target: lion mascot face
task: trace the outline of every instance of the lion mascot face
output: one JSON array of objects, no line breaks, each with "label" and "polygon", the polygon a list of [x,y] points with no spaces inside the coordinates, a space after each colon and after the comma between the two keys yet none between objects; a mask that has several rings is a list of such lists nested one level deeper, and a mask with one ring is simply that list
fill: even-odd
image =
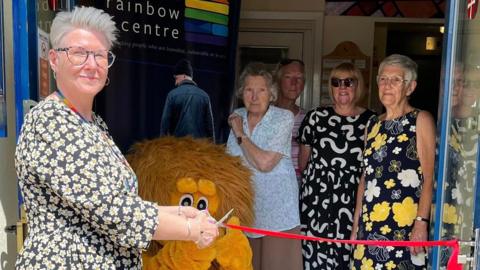
[{"label": "lion mascot face", "polygon": [[[156,139],[142,142],[135,144],[127,156],[128,161],[136,173],[139,185],[139,194],[143,199],[156,202],[160,205],[173,205],[192,206],[202,210],[207,209],[217,221],[231,209],[234,208],[233,216],[226,223],[250,226],[254,220],[253,205],[254,193],[251,180],[251,173],[242,163],[241,159],[227,154],[224,146],[213,144],[205,139],[163,137]],[[203,249],[198,249],[194,243],[183,241],[153,241],[149,249],[144,255],[144,269],[196,269],[200,270],[217,269],[226,269],[235,270],[252,269],[251,261],[252,253],[247,239],[242,232],[228,229],[222,233],[210,247]]]}]

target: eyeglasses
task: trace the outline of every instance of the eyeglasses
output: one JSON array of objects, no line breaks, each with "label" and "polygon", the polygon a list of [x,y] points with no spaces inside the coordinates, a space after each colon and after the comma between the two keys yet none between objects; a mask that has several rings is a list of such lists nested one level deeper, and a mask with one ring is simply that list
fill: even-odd
[{"label": "eyeglasses", "polygon": [[332,78],[331,79],[331,85],[334,87],[340,87],[341,85],[344,87],[352,87],[355,85],[356,81],[356,79],[354,78],[348,78],[342,79],[334,77]]},{"label": "eyeglasses", "polygon": [[65,52],[69,60],[73,65],[78,66],[85,64],[90,54],[92,54],[96,63],[99,67],[106,68],[110,68],[113,64],[115,59],[115,55],[111,51],[107,50],[101,50],[93,51],[87,50],[83,47],[71,46],[72,47],[60,48],[55,49],[56,52]]},{"label": "eyeglasses", "polygon": [[406,80],[399,76],[388,77],[386,76],[377,76],[377,84],[380,86],[384,86],[388,84],[391,86],[396,87],[397,87],[404,83],[404,82],[408,82],[410,80]]}]

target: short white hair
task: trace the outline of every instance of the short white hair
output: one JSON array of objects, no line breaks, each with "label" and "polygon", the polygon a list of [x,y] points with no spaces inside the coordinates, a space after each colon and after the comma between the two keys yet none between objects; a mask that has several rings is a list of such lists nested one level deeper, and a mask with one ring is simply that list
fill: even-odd
[{"label": "short white hair", "polygon": [[50,40],[53,48],[57,48],[60,46],[63,39],[68,33],[76,29],[83,29],[96,31],[102,33],[108,44],[108,50],[116,43],[117,39],[118,31],[112,18],[114,18],[102,10],[92,7],[76,7],[71,11],[64,11],[57,14],[52,23],[50,33]]},{"label": "short white hair", "polygon": [[417,78],[417,73],[418,67],[416,63],[412,59],[407,56],[399,54],[392,54],[384,59],[380,64],[379,67],[378,74],[381,74],[386,66],[396,66],[401,68],[405,70],[406,75],[404,79],[411,81],[415,81]]},{"label": "short white hair", "polygon": [[263,63],[259,62],[250,62],[244,69],[239,78],[239,87],[236,94],[238,98],[243,99],[243,96],[246,80],[249,76],[260,76],[265,80],[268,90],[271,95],[271,101],[275,101],[277,97],[277,91],[274,83],[272,74],[268,70],[267,66]]}]

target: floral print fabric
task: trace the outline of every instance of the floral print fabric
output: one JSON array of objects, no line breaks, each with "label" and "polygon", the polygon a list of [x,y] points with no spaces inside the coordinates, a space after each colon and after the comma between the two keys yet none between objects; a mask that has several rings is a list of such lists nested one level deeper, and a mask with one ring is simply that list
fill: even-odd
[{"label": "floral print fabric", "polygon": [[[365,189],[357,239],[362,240],[396,240],[400,241],[409,240],[409,236],[415,220],[423,179],[421,166],[417,155],[416,138],[416,120],[419,110],[415,110],[394,120],[380,121],[376,117],[369,122],[368,127],[367,143],[364,151]],[[405,247],[384,247],[357,245],[353,253],[354,269],[389,269],[425,269],[426,262],[425,253],[416,256],[411,256],[409,249]]]},{"label": "floral print fabric", "polygon": [[144,201],[137,196],[137,185],[134,173],[109,135],[105,123],[95,114],[92,122],[84,121],[64,104],[56,99],[48,99],[41,102],[26,116],[16,150],[15,161],[19,182],[25,205],[29,232],[23,248],[17,259],[16,269],[141,269],[141,253],[149,244],[157,225],[158,208],[156,204]]},{"label": "floral print fabric", "polygon": [[[471,214],[475,205],[475,192],[476,188],[474,180],[477,176],[478,134],[476,128],[474,128],[477,124],[476,115],[463,118],[453,118],[451,123],[448,144],[448,164],[447,177],[445,177],[444,196],[441,239],[450,239],[454,238],[465,239],[473,238],[475,232],[471,229],[474,225],[474,215]],[[446,267],[448,260],[452,255],[452,247],[440,247],[440,258],[441,266]]]}]

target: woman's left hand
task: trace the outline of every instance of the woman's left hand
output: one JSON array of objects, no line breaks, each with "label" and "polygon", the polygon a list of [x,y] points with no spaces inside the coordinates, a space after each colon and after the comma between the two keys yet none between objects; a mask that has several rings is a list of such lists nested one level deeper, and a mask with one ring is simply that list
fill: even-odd
[{"label": "woman's left hand", "polygon": [[[413,228],[411,232],[410,239],[412,241],[427,241],[428,237],[428,223],[427,223],[423,221],[419,221],[415,220]],[[410,251],[413,255],[417,255],[421,253],[425,252],[425,248],[421,246],[417,246],[419,247],[409,247]]]},{"label": "woman's left hand", "polygon": [[[197,235],[195,242],[198,248],[203,248],[207,247],[212,244],[214,240],[218,237],[219,233],[218,227],[215,220],[210,215],[207,211],[200,211],[196,218],[192,220],[193,222],[192,226],[195,227],[193,224],[198,224],[198,230],[199,230],[198,234],[193,233],[193,235]],[[192,231],[195,231],[197,229],[192,228]]]}]

